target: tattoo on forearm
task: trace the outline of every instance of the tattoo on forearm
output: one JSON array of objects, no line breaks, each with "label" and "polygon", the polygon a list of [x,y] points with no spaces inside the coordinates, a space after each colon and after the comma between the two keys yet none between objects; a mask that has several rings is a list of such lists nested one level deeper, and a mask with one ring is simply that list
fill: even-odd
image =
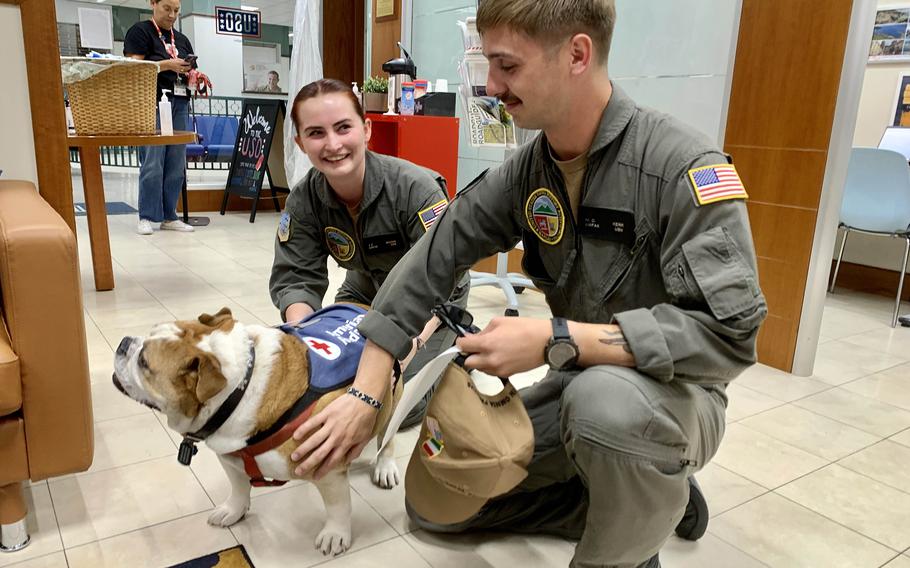
[{"label": "tattoo on forearm", "polygon": [[632,352],[622,332],[620,331],[612,331],[605,329],[603,331],[607,337],[598,340],[603,344],[613,346],[621,346],[625,352],[631,354]]}]

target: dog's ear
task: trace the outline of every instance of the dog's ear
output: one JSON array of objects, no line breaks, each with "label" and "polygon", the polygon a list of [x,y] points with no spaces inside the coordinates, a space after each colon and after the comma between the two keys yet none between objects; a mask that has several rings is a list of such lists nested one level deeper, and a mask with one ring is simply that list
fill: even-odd
[{"label": "dog's ear", "polygon": [[228,328],[232,327],[234,319],[231,312],[228,307],[223,307],[214,315],[204,313],[198,316],[198,321],[202,324],[214,328],[219,328],[225,326],[226,323],[229,323]]},{"label": "dog's ear", "polygon": [[225,388],[227,381],[221,371],[221,364],[214,355],[210,353],[200,351],[189,361],[187,380],[189,389],[194,390],[196,397],[200,403],[206,402]]}]

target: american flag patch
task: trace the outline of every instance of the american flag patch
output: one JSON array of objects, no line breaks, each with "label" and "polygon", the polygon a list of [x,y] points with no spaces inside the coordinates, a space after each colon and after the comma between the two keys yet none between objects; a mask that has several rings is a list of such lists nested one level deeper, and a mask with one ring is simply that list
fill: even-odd
[{"label": "american flag patch", "polygon": [[730,164],[722,164],[703,167],[689,170],[688,174],[694,188],[696,198],[700,206],[729,199],[747,199],[748,195],[734,166]]},{"label": "american flag patch", "polygon": [[448,200],[443,199],[427,208],[422,210],[417,214],[426,232],[433,225],[436,220],[442,213],[448,205]]}]

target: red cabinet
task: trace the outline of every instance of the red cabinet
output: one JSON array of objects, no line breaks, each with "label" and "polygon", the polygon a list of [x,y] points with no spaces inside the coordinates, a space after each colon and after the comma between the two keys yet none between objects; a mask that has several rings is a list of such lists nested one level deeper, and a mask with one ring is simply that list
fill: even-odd
[{"label": "red cabinet", "polygon": [[457,182],[459,119],[455,117],[387,115],[368,113],[367,117],[372,121],[372,134],[368,146],[370,150],[380,153],[395,156],[434,170],[444,176],[447,182],[449,197],[453,198],[458,187]]}]

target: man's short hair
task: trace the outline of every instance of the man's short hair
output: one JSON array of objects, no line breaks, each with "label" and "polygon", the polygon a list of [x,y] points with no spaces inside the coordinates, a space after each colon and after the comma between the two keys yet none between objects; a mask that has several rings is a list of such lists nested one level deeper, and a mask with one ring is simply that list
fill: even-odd
[{"label": "man's short hair", "polygon": [[533,39],[555,44],[577,33],[586,33],[591,37],[595,48],[595,53],[599,63],[606,65],[608,58],[616,16],[614,0],[480,0],[476,23],[480,33],[502,26],[525,34]]}]

